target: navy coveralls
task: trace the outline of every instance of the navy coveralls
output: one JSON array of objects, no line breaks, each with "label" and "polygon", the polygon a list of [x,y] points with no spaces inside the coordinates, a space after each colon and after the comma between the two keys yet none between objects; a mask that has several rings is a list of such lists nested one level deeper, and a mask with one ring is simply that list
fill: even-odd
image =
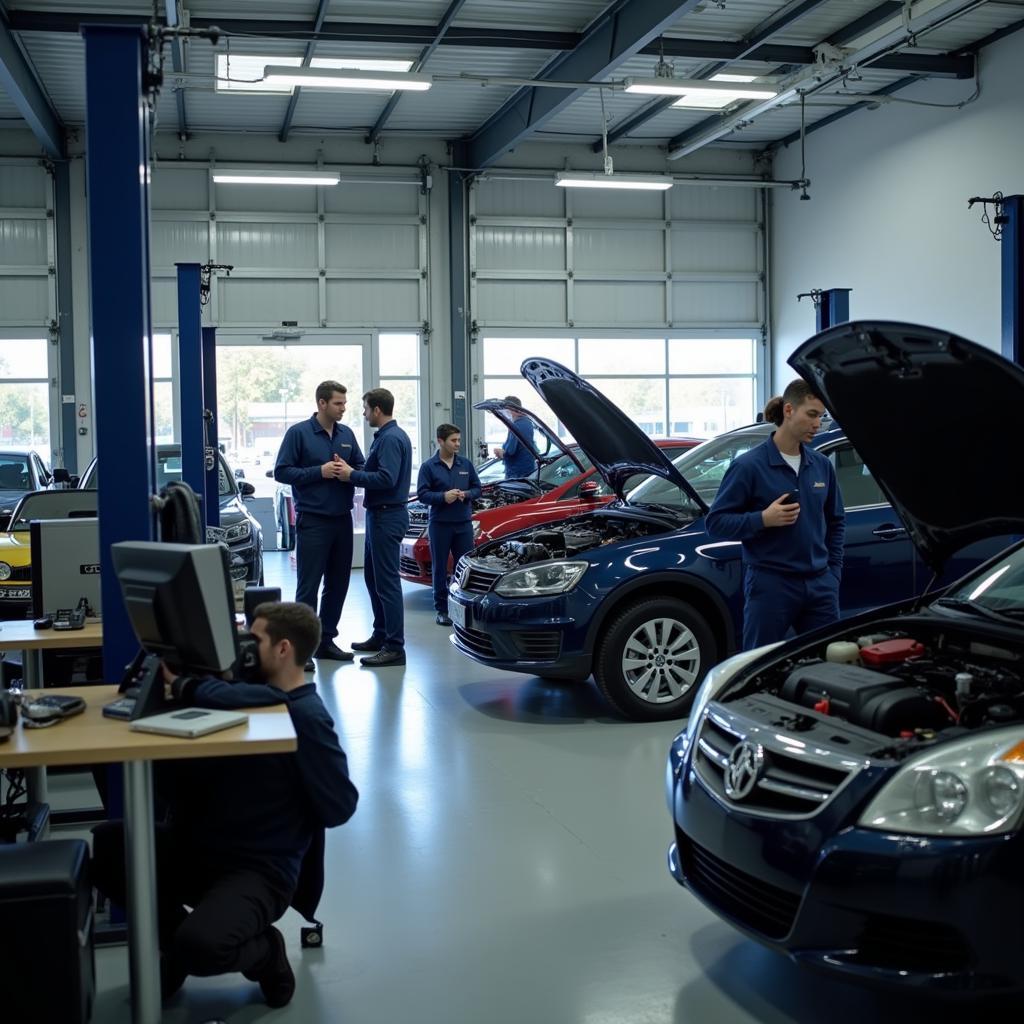
[{"label": "navy coveralls", "polygon": [[[464,456],[455,454],[451,468],[440,458],[440,451],[436,453],[421,465],[418,476],[417,493],[419,500],[429,506],[428,535],[431,554],[434,603],[436,611],[446,615],[448,607],[447,572],[449,553],[454,564],[473,548],[472,503],[481,493],[481,484],[474,465]],[[446,504],[445,493],[454,488],[465,492],[465,499]]]},{"label": "navy coveralls", "polygon": [[365,489],[364,506],[366,513],[364,576],[374,616],[372,639],[383,643],[383,650],[404,651],[404,610],[399,569],[401,541],[408,529],[409,519],[407,505],[411,482],[412,448],[410,439],[394,420],[390,420],[376,432],[364,467],[351,473],[350,482]]},{"label": "navy coveralls", "polygon": [[528,478],[536,471],[537,461],[533,448],[534,424],[529,418],[524,416],[516,420],[516,428],[525,434],[530,444],[526,445],[510,430],[503,446],[503,461],[506,478]]},{"label": "navy coveralls", "polygon": [[274,479],[291,486],[296,507],[296,557],[297,579],[295,600],[317,610],[317,596],[323,580],[319,614],[323,644],[336,637],[351,574],[353,545],[353,512],[354,484],[322,476],[320,467],[336,454],[354,467],[362,467],[365,461],[353,431],[342,423],[335,424],[332,435],[328,435],[314,415],[310,419],[293,425],[287,430],[279,450],[274,470]]},{"label": "navy coveralls", "polygon": [[[783,639],[790,627],[800,634],[839,619],[839,585],[842,573],[845,524],[842,500],[831,461],[823,455],[801,444],[800,474],[795,473],[774,443],[773,436],[735,460],[727,471],[706,520],[708,532],[715,537],[743,542],[744,596],[743,648],[747,650]],[[765,528],[761,512],[788,491],[800,504],[800,515],[793,526]]]}]

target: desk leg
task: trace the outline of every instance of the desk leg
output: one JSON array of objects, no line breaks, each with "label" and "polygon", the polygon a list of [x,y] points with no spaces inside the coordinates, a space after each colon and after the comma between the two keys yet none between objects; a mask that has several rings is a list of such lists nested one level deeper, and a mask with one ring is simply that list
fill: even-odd
[{"label": "desk leg", "polygon": [[146,760],[124,763],[125,797],[125,840],[126,844],[128,933],[133,1024],[159,1024],[161,1009],[155,865],[154,809],[151,763]]},{"label": "desk leg", "polygon": [[43,688],[42,671],[41,665],[42,661],[42,651],[33,649],[27,649],[22,651],[22,665],[23,685],[25,690],[39,690]]}]

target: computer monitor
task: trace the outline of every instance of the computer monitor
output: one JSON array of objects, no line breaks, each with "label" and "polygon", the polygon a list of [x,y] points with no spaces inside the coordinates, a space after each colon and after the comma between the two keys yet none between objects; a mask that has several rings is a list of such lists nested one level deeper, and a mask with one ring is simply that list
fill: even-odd
[{"label": "computer monitor", "polygon": [[127,611],[138,641],[145,651],[163,658],[171,669],[178,672],[218,673],[234,666],[239,650],[234,618],[234,604],[227,549],[220,545],[194,545],[152,542],[121,542],[111,546],[114,568],[119,580]]},{"label": "computer monitor", "polygon": [[82,597],[86,599],[90,615],[99,617],[101,613],[101,596],[98,521],[95,517],[51,520],[32,520],[30,525],[31,572],[33,617],[38,618],[61,609],[77,608]]}]

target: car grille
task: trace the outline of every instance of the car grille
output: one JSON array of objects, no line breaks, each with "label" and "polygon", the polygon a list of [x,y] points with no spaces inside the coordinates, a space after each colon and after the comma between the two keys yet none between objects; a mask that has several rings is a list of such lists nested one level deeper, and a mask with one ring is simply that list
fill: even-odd
[{"label": "car grille", "polygon": [[560,653],[561,635],[557,632],[523,632],[515,634],[515,641],[525,659],[540,661],[552,661],[557,659]]},{"label": "car grille", "polygon": [[244,564],[236,566],[232,566],[230,569],[230,575],[232,580],[240,580],[247,579],[249,571],[249,567]]},{"label": "car grille", "polygon": [[800,902],[800,895],[769,884],[730,865],[694,842],[677,830],[677,848],[680,854],[682,870],[689,885],[711,904],[753,930],[773,939],[782,939],[791,931]]},{"label": "car grille", "polygon": [[471,564],[466,571],[456,574],[460,589],[466,592],[484,594],[489,592],[502,574],[500,571],[483,570]]},{"label": "car grille", "polygon": [[858,946],[858,962],[889,969],[935,973],[965,970],[970,967],[973,957],[967,940],[957,929],[941,923],[882,915],[871,915],[867,917]]},{"label": "car grille", "polygon": [[32,575],[31,570],[31,566],[23,566],[19,567],[12,567],[9,582],[31,582]]},{"label": "car grille", "polygon": [[413,540],[417,539],[425,534],[427,528],[425,524],[418,524],[410,521],[410,525],[403,537],[407,540]]},{"label": "car grille", "polygon": [[484,631],[464,628],[455,624],[454,631],[459,642],[482,658],[496,658],[497,656],[491,637]]},{"label": "car grille", "polygon": [[764,768],[753,792],[739,801],[734,801],[725,793],[724,774],[732,750],[750,735],[735,719],[726,720],[709,709],[700,729],[694,762],[701,780],[722,802],[746,813],[785,817],[808,816],[818,812],[850,776],[850,769],[834,767],[785,752],[781,744],[771,745],[758,739],[764,754]]},{"label": "car grille", "polygon": [[430,575],[430,567],[426,566],[426,572],[419,562],[412,558],[402,556],[400,559],[400,570],[403,574],[419,578],[424,575]]}]

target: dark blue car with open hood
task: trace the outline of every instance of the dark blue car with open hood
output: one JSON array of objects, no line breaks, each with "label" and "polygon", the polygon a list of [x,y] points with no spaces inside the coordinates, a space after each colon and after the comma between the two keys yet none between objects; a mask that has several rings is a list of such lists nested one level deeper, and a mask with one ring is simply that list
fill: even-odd
[{"label": "dark blue car with open hood", "polygon": [[[851,980],[886,983],[953,997],[1024,990],[1024,833],[1024,546],[1017,543],[928,599],[908,599],[770,647],[742,653],[713,666],[700,690],[685,731],[672,742],[665,777],[674,832],[668,863],[673,876],[720,916],[756,940],[800,962]],[[827,331],[806,342],[789,361],[836,414],[929,568],[940,573],[962,547],[1024,532],[1024,508],[1013,463],[997,450],[1015,443],[1024,396],[1024,370],[988,350],[943,331],[896,323],[851,323]],[[966,425],[951,413],[974,401],[984,420]]]}]

